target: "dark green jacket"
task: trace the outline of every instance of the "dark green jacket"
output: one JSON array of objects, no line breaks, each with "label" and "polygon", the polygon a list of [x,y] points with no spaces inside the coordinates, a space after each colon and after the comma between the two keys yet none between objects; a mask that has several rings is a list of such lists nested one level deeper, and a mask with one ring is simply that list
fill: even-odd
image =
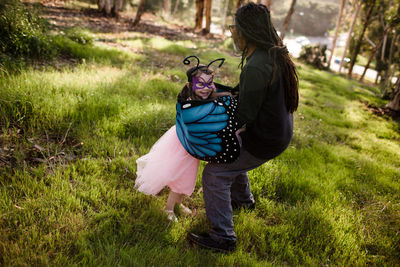
[{"label": "dark green jacket", "polygon": [[278,69],[275,75],[276,77],[271,83],[273,68],[273,63],[266,51],[257,48],[248,59],[240,75],[238,120],[241,126],[246,124],[246,131],[241,134],[244,148],[250,153],[256,157],[262,159],[271,159],[277,156],[285,150],[289,144],[293,134],[293,115],[287,111],[285,103],[285,93],[283,85],[282,78]]}]

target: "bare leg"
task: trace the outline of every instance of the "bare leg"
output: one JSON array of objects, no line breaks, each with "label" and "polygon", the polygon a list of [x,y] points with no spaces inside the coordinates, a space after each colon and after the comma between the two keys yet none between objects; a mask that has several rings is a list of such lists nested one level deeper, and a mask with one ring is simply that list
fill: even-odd
[{"label": "bare leg", "polygon": [[183,201],[184,194],[180,194],[172,191],[170,191],[166,205],[165,210],[168,212],[166,213],[172,214],[174,210],[174,208],[176,204],[180,205],[181,211],[186,214],[189,215],[193,214],[192,213],[192,211],[187,207],[182,204],[182,199]]},{"label": "bare leg", "polygon": [[174,212],[174,207],[176,203],[180,203],[182,200],[182,195],[178,193],[171,191],[170,192],[167,201],[165,209],[165,213],[167,214],[169,220],[175,222],[177,222],[177,218]]},{"label": "bare leg", "polygon": [[170,192],[167,201],[165,210],[172,210],[173,212],[175,204],[180,204],[182,202],[183,196],[184,195],[171,191]]}]

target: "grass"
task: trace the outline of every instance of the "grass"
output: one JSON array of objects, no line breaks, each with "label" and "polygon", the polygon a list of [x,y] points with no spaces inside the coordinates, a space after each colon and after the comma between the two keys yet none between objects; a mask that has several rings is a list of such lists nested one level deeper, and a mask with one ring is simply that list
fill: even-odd
[{"label": "grass", "polygon": [[399,123],[386,118],[377,117],[364,108],[361,101],[382,105],[378,90],[298,63],[301,96],[299,110],[295,114],[295,134],[290,146],[281,156],[248,173],[257,205],[254,211],[239,211],[234,213],[235,230],[238,238],[238,249],[227,255],[194,249],[186,242],[186,232],[208,230],[202,195],[200,174],[193,196],[184,201],[190,208],[197,209],[196,217],[180,217],[178,223],[172,225],[161,211],[169,190],[164,190],[159,197],[148,197],[134,190],[136,159],[147,152],[158,138],[174,124],[176,96],[185,82],[185,68],[181,62],[185,55],[198,54],[204,62],[219,57],[227,57],[227,62],[217,74],[220,81],[229,84],[237,84],[240,71],[236,68],[240,60],[232,56],[222,43],[207,44],[195,41],[174,43],[160,37],[150,37],[140,34],[128,34],[128,36],[108,36],[118,44],[114,49],[101,42],[94,42],[94,46],[71,43],[60,45],[81,61],[73,67],[36,69],[28,68],[16,73],[3,72],[0,78],[0,118],[1,126],[0,175],[0,264],[5,266],[34,265],[210,266],[323,265],[397,265],[400,254],[400,169]]}]

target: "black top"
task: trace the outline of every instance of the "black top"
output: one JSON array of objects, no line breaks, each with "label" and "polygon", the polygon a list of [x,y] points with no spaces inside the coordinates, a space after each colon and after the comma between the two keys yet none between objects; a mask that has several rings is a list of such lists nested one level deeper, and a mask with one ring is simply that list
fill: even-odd
[{"label": "black top", "polygon": [[293,134],[293,115],[287,109],[285,103],[285,93],[281,76],[278,68],[274,80],[271,85],[273,66],[272,60],[268,55],[266,51],[257,48],[247,60],[246,64],[243,69],[240,75],[239,92],[239,108],[237,116],[240,125],[246,124],[246,131],[241,133],[244,148],[255,157],[262,159],[271,159],[277,156],[285,150],[289,144]]}]

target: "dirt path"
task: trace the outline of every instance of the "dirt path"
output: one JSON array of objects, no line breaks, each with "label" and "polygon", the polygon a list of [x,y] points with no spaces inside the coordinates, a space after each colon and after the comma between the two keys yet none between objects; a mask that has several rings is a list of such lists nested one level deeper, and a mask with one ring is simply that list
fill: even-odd
[{"label": "dirt path", "polygon": [[95,32],[106,33],[137,32],[160,36],[170,40],[202,40],[215,41],[222,40],[222,36],[214,34],[203,35],[199,33],[194,33],[191,28],[173,24],[169,24],[166,26],[156,22],[158,19],[155,15],[148,13],[143,14],[140,24],[135,27],[131,26],[134,18],[122,13],[119,19],[110,17],[106,17],[96,9],[87,8],[81,9],[76,9],[65,7],[62,2],[50,2],[42,4],[43,17],[49,20],[52,30],[57,31],[72,27],[76,27],[87,28]]}]

